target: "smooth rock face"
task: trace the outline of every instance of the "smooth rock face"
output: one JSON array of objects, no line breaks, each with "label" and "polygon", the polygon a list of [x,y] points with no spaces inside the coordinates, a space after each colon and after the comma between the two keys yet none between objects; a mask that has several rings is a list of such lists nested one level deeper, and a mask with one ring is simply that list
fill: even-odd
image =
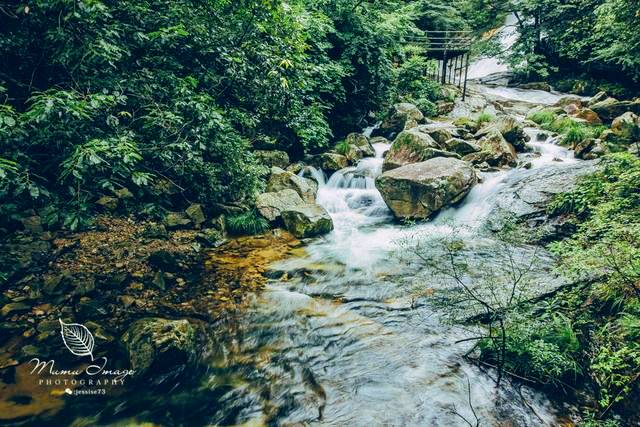
[{"label": "smooth rock face", "polygon": [[481,148],[480,152],[470,154],[464,157],[464,159],[474,164],[486,163],[490,166],[498,167],[507,165],[514,166],[517,164],[517,154],[514,147],[504,139],[502,135],[497,129],[494,128],[489,130],[486,136],[482,137],[478,143]]},{"label": "smooth rock face", "polygon": [[305,203],[297,192],[292,189],[288,188],[275,192],[268,192],[258,195],[256,199],[256,207],[260,214],[268,220],[272,222],[279,220],[283,211],[298,206],[302,205]]},{"label": "smooth rock face", "polygon": [[547,208],[550,202],[555,195],[562,192],[570,191],[580,177],[595,171],[595,164],[592,160],[568,165],[562,165],[541,169],[525,170],[521,173],[513,175],[496,195],[496,201],[495,206],[488,218],[493,229],[500,229],[507,219],[524,220],[536,219],[545,220],[547,216]]},{"label": "smooth rock face", "polygon": [[408,165],[386,172],[376,179],[376,185],[385,201],[396,217],[406,219],[423,219],[427,218],[444,207],[460,201],[477,181],[476,175],[470,164],[464,161],[452,158],[437,157],[423,162]]},{"label": "smooth rock face", "polygon": [[386,155],[383,164],[383,171],[391,170],[408,164],[421,162],[436,157],[458,157],[457,154],[442,150],[439,145],[431,136],[416,129],[401,132],[395,140]]},{"label": "smooth rock face", "polygon": [[600,91],[602,92],[599,92],[588,100],[587,105],[588,107],[592,106],[592,105],[605,100],[609,97],[608,96],[605,91]]},{"label": "smooth rock face", "polygon": [[519,151],[523,151],[528,138],[524,131],[523,127],[518,123],[516,119],[510,116],[500,116],[485,127],[481,129],[476,133],[475,137],[478,138],[489,135],[492,130],[497,130],[507,142],[511,144]]},{"label": "smooth rock face", "polygon": [[375,157],[375,150],[372,145],[368,137],[362,134],[356,133],[350,133],[345,139],[347,143],[351,146],[355,146],[359,152],[361,157]]},{"label": "smooth rock face", "polygon": [[301,177],[291,172],[283,170],[274,166],[271,170],[271,174],[267,183],[266,192],[277,192],[286,189],[291,189],[297,192],[304,202],[314,203],[318,188],[318,184],[313,180]]},{"label": "smooth rock face", "polygon": [[161,372],[176,366],[186,364],[196,352],[196,329],[186,320],[171,320],[159,318],[144,318],[134,322],[123,335],[122,342],[128,354],[131,368],[136,371],[136,376],[143,376],[149,372],[152,366]]},{"label": "smooth rock face", "polygon": [[328,233],[333,229],[333,223],[331,218],[327,211],[319,205],[313,204],[306,204],[304,205],[296,206],[283,211],[281,214],[286,229],[296,237],[301,238],[305,238]]},{"label": "smooth rock face", "polygon": [[611,126],[611,130],[614,135],[625,140],[630,141],[640,140],[640,117],[632,112],[626,112],[626,113],[614,119]]}]

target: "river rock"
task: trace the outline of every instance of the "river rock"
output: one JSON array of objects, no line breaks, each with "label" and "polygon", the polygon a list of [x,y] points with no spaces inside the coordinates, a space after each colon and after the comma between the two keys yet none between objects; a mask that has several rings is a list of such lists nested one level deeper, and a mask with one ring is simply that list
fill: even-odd
[{"label": "river rock", "polygon": [[457,138],[451,138],[444,143],[444,147],[447,151],[456,153],[462,156],[476,152],[481,150],[480,146],[472,142],[463,139]]},{"label": "river rock", "polygon": [[516,87],[523,89],[532,90],[539,90],[549,92],[553,89],[551,87],[548,83],[544,82],[529,82],[531,83],[526,83],[517,85]]},{"label": "river rock", "polygon": [[640,101],[619,101],[614,98],[608,98],[590,106],[590,109],[597,113],[602,120],[606,122],[610,122],[627,112],[631,112],[636,114],[640,114]]},{"label": "river rock", "polygon": [[395,140],[384,158],[383,167],[383,171],[388,171],[408,164],[420,162],[436,157],[458,157],[457,154],[442,150],[437,142],[431,136],[416,129],[401,132]]},{"label": "river rock", "polygon": [[393,105],[385,118],[378,128],[374,130],[373,135],[376,136],[384,136],[388,138],[392,137],[396,134],[404,130],[407,121],[413,120],[417,123],[423,120],[424,116],[414,104],[406,103],[399,103]]},{"label": "river rock", "polygon": [[323,153],[318,155],[312,156],[308,159],[308,163],[317,168],[321,169],[326,172],[334,172],[341,169],[346,168],[349,164],[348,160],[345,156],[335,153]]},{"label": "river rock", "polygon": [[206,221],[206,217],[202,208],[202,205],[193,203],[185,211],[185,213],[193,223],[197,228]]},{"label": "river rock", "polygon": [[352,146],[356,147],[360,154],[360,158],[365,157],[375,157],[375,151],[369,139],[366,135],[358,133],[351,133],[345,139],[346,143]]},{"label": "river rock", "polygon": [[477,181],[476,175],[470,164],[459,159],[438,157],[423,162],[407,165],[384,173],[376,179],[376,185],[385,201],[396,217],[406,219],[423,219],[427,218],[444,207],[460,201]]},{"label": "river rock", "polygon": [[486,203],[493,203],[494,207],[486,219],[493,230],[499,230],[507,223],[511,221],[521,222],[526,220],[541,223],[547,220],[547,208],[555,195],[572,189],[579,177],[592,173],[596,170],[596,164],[592,161],[584,161],[568,165],[561,163],[557,165],[538,169],[523,170],[519,173],[509,175],[499,191]]},{"label": "river rock", "polygon": [[175,229],[186,226],[192,222],[190,220],[185,213],[179,212],[168,212],[164,218],[164,224],[167,229]]},{"label": "river rock", "polygon": [[487,126],[476,133],[475,137],[478,138],[488,135],[492,129],[496,129],[502,135],[505,140],[514,146],[517,151],[525,151],[525,144],[528,140],[528,136],[526,135],[522,126],[518,123],[516,119],[510,116],[500,116],[493,121]]},{"label": "river rock", "polygon": [[640,117],[632,112],[627,112],[622,115],[614,119],[611,126],[611,130],[616,137],[629,141],[636,141],[640,140]]},{"label": "river rock", "polygon": [[269,167],[278,167],[283,169],[287,167],[290,162],[289,156],[286,152],[278,150],[254,150],[254,155],[260,164]]},{"label": "river rock", "polygon": [[506,141],[502,135],[497,129],[494,128],[489,131],[487,135],[481,138],[478,142],[482,151],[467,155],[462,159],[469,161],[474,164],[481,164],[486,162],[489,166],[498,167],[507,165],[512,167],[517,165],[517,154],[515,149],[510,143]]},{"label": "river rock", "polygon": [[271,174],[267,183],[266,192],[277,192],[286,189],[291,189],[297,192],[304,202],[314,203],[318,188],[317,182],[311,179],[301,177],[291,172],[286,171],[276,167],[272,167]]},{"label": "river rock", "polygon": [[572,104],[579,108],[580,107],[582,106],[582,98],[578,96],[574,95],[566,95],[568,96],[561,97],[554,106],[565,107]]},{"label": "river rock", "polygon": [[316,204],[305,204],[288,208],[281,213],[284,224],[286,229],[297,238],[306,238],[328,233],[333,229],[333,223],[331,218],[327,211],[322,207]]},{"label": "river rock", "polygon": [[607,99],[608,97],[607,93],[603,91],[602,91],[600,92],[599,92],[588,100],[587,103],[588,108],[594,104],[598,103]]},{"label": "river rock", "polygon": [[588,108],[583,108],[572,115],[577,118],[585,120],[589,124],[594,125],[598,125],[602,124],[602,121],[598,114],[592,110]]},{"label": "river rock", "polygon": [[136,371],[135,375],[142,377],[151,372],[164,372],[180,365],[185,365],[193,358],[197,351],[197,336],[196,329],[187,319],[171,320],[160,318],[144,318],[134,322],[122,336],[121,341],[128,355],[130,368]]},{"label": "river rock", "polygon": [[274,222],[280,219],[282,211],[305,204],[303,200],[295,190],[288,188],[275,192],[268,192],[260,194],[256,197],[256,207],[260,214],[268,220]]},{"label": "river rock", "polygon": [[588,138],[574,145],[574,153],[575,157],[580,159],[587,160],[592,160],[600,157],[605,154],[606,154],[607,150],[605,146],[600,139]]}]

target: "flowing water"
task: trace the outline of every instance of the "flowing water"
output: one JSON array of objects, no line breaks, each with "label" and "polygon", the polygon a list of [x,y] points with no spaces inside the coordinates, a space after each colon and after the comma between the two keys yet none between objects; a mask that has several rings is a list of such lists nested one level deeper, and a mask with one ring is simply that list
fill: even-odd
[{"label": "flowing water", "polygon": [[[316,178],[320,184],[317,201],[329,211],[336,227],[333,232],[308,244],[305,255],[273,265],[268,275],[274,278],[240,322],[236,354],[226,361],[226,368],[234,373],[244,372],[242,393],[235,389],[229,393],[228,406],[212,417],[212,422],[228,421],[231,413],[236,423],[264,420],[267,407],[273,424],[306,423],[325,425],[425,425],[462,426],[466,424],[456,412],[473,421],[470,402],[485,426],[509,420],[514,425],[554,425],[556,409],[544,396],[524,387],[519,390],[508,385],[496,391],[490,372],[483,372],[460,357],[470,346],[455,342],[468,333],[442,322],[442,313],[430,303],[429,290],[438,291],[441,282],[430,270],[410,256],[402,256],[407,241],[431,244],[461,228],[463,237],[472,248],[468,256],[490,263],[494,261],[493,240],[482,226],[493,205],[495,196],[507,180],[522,172],[518,169],[485,174],[461,205],[444,211],[431,221],[413,225],[400,225],[394,222],[375,185],[375,177],[381,173],[382,155],[389,145],[376,143],[376,157],[361,160],[356,167],[337,172],[327,178],[321,171],[309,168],[303,174]],[[560,157],[568,164],[575,161],[567,151],[548,140],[533,143],[532,168],[542,168],[557,164]],[[548,258],[542,257],[540,272],[549,281]],[[522,260],[528,259],[530,248],[512,247]],[[526,130],[535,138],[535,128]]]},{"label": "flowing water", "polygon": [[[468,246],[466,258],[499,270],[501,261],[495,256],[496,241],[484,227],[505,184],[526,172],[523,168],[481,174],[481,180],[460,204],[445,210],[430,221],[403,225],[396,223],[375,186],[375,178],[382,173],[383,156],[389,144],[375,144],[375,157],[362,159],[356,166],[326,176],[323,171],[307,167],[302,174],[319,182],[317,202],[331,214],[335,228],[330,234],[307,242],[302,255],[274,264],[267,273],[270,278],[266,290],[256,297],[247,311],[237,319],[232,331],[224,328],[226,336],[216,351],[201,355],[206,369],[163,394],[142,391],[113,409],[115,419],[128,412],[138,419],[154,419],[168,424],[199,425],[244,425],[427,426],[468,426],[462,417],[474,422],[473,409],[484,425],[504,424],[523,426],[554,425],[561,409],[541,393],[522,386],[506,384],[497,390],[493,381],[494,372],[482,370],[461,358],[471,344],[459,341],[470,333],[445,321],[445,313],[434,304],[431,296],[447,289],[441,277],[412,254],[411,249],[418,242],[427,252],[442,239],[455,234]],[[572,154],[533,128],[525,128],[534,152],[522,155],[533,170],[577,163]],[[487,96],[545,104],[555,102],[556,93],[482,87]],[[552,258],[543,253],[533,274],[546,284],[560,280],[551,273]],[[509,247],[516,259],[526,263],[534,249],[526,246]],[[473,71],[478,77],[503,66],[494,61],[481,62]],[[139,397],[149,406],[151,396],[154,416],[144,417],[134,400]],[[506,43],[512,43],[513,32],[505,31]]]}]

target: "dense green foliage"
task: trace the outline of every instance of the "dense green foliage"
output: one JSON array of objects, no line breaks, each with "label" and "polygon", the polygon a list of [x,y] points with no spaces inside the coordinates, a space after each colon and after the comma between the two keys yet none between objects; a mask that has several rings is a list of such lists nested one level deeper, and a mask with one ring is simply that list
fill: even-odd
[{"label": "dense green foliage", "polygon": [[[574,190],[557,196],[550,208],[553,214],[565,216],[576,225],[577,230],[572,237],[552,244],[550,249],[560,257],[560,270],[576,282],[585,285],[563,289],[550,300],[522,311],[519,319],[511,324],[508,336],[508,354],[506,366],[513,372],[539,382],[555,384],[562,389],[568,384],[588,383],[596,391],[593,411],[594,419],[607,418],[615,412],[631,411],[639,389],[640,369],[640,222],[640,160],[628,153],[606,156],[599,171],[583,179]],[[492,358],[496,353],[492,346],[484,346],[485,357]]]},{"label": "dense green foliage", "polygon": [[[625,84],[630,88],[640,80],[640,6],[636,1],[618,0],[513,0],[508,1],[470,0],[464,11],[477,26],[494,22],[496,14],[514,13],[517,19],[516,26],[519,37],[513,49],[504,53],[514,70],[527,80],[545,80],[551,76],[556,80],[563,80],[561,90],[574,90],[578,92],[591,92],[604,89],[617,95],[623,95],[618,85],[599,82],[598,78]],[[581,77],[580,82],[566,80],[567,71]]]},{"label": "dense green foliage", "polygon": [[[96,198],[125,187],[139,200],[157,201],[166,187],[177,189],[183,200],[199,201],[206,206],[250,200],[260,186],[262,169],[253,159],[252,148],[283,149],[293,158],[327,148],[332,140],[363,126],[368,115],[399,99],[414,99],[430,112],[440,92],[422,77],[429,65],[418,52],[401,44],[404,37],[455,18],[455,9],[421,1],[357,2],[347,0],[175,1],[93,1],[41,0],[2,5],[0,50],[3,60],[0,66],[0,192],[4,218],[27,209],[53,205],[63,207],[65,223],[74,229],[90,216]],[[429,20],[429,13],[439,15],[439,20]]]}]

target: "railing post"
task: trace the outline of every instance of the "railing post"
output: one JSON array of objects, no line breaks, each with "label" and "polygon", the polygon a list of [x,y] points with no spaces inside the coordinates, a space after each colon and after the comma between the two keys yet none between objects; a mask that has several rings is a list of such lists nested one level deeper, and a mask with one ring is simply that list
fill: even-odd
[{"label": "railing post", "polygon": [[462,100],[464,103],[466,96],[467,84],[467,80],[469,64],[469,52],[467,52],[466,56],[465,71],[464,80],[463,93]]}]

